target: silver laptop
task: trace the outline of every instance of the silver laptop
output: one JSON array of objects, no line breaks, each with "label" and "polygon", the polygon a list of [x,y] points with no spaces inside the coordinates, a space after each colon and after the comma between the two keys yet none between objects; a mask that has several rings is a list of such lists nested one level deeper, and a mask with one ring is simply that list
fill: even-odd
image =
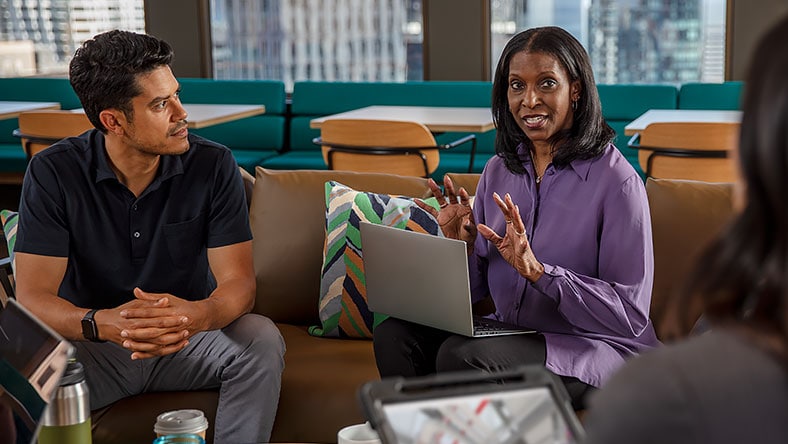
[{"label": "silver laptop", "polygon": [[408,321],[470,337],[536,333],[532,330],[473,315],[471,298],[466,246],[465,242],[361,221],[360,226],[368,305],[370,310]]},{"label": "silver laptop", "polygon": [[72,345],[13,299],[9,299],[5,307],[0,306],[0,376],[0,421],[8,422],[10,417],[13,421],[13,430],[8,430],[6,436],[16,436],[16,442],[36,442],[36,436],[46,409],[51,402],[58,388],[69,358],[75,352]]}]

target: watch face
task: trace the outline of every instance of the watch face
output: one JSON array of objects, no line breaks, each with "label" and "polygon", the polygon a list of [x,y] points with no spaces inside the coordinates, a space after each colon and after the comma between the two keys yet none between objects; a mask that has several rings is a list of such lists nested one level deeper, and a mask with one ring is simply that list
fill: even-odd
[{"label": "watch face", "polygon": [[90,321],[88,320],[83,319],[81,323],[82,323],[82,333],[84,338],[90,340],[92,339],[91,336],[92,331],[90,323]]},{"label": "watch face", "polygon": [[83,337],[88,340],[93,341],[97,340],[97,330],[95,322],[93,318],[94,311],[89,311],[81,321]]}]

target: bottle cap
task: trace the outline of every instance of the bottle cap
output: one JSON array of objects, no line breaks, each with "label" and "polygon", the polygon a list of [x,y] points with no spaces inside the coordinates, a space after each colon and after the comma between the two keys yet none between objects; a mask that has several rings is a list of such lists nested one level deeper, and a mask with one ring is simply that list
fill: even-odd
[{"label": "bottle cap", "polygon": [[71,358],[68,363],[63,375],[60,381],[60,386],[65,386],[77,384],[81,382],[85,381],[84,368],[82,364]]},{"label": "bottle cap", "polygon": [[194,409],[179,410],[166,412],[159,415],[154,427],[154,432],[160,436],[176,434],[199,434],[205,431],[208,427],[208,422],[202,411]]}]

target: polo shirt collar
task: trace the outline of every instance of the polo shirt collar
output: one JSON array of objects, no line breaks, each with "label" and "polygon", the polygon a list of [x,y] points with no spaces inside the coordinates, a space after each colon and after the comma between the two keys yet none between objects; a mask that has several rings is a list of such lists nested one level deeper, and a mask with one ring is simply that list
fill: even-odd
[{"label": "polo shirt collar", "polygon": [[[105,136],[99,131],[95,129],[94,138],[94,158],[96,166],[96,183],[106,180],[113,179],[117,180],[116,174],[109,165],[105,144]],[[170,179],[175,176],[183,174],[184,170],[181,156],[163,155],[160,160],[159,171],[152,184]]]}]

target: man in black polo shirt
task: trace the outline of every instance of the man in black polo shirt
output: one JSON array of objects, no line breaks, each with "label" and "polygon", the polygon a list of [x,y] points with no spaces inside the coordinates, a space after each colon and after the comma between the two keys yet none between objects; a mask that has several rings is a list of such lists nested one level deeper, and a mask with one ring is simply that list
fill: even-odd
[{"label": "man in black polo shirt", "polygon": [[248,313],[254,304],[255,290],[251,238],[243,187],[236,162],[228,148],[187,133],[187,115],[178,98],[179,86],[170,69],[173,52],[168,44],[153,37],[122,31],[113,31],[95,36],[78,49],[70,65],[70,81],[95,129],[56,144],[32,158],[24,180],[16,252],[17,299],[78,347],[78,360],[85,366],[93,410],[135,393],[154,391],[221,388],[214,430],[217,443],[268,442],[278,402],[285,343],[274,324],[268,318]]}]

